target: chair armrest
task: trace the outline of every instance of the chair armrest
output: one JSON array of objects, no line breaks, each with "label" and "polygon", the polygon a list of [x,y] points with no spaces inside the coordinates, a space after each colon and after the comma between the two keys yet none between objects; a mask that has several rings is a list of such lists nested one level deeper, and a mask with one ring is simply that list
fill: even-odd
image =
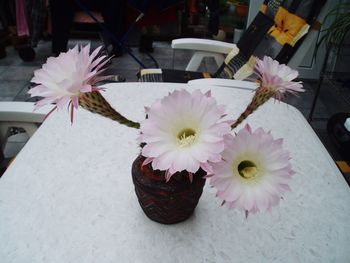
[{"label": "chair armrest", "polygon": [[35,111],[34,112],[35,104],[30,102],[0,102],[0,151],[2,151],[5,144],[7,140],[7,132],[10,127],[20,127],[24,129],[29,137],[33,135],[37,129],[39,124],[43,122],[45,117],[54,107],[54,105],[46,105]]},{"label": "chair armrest", "polygon": [[173,40],[171,45],[173,49],[185,49],[201,51],[217,53],[228,54],[232,49],[237,48],[235,44],[220,41],[204,39],[194,38],[180,38],[182,39],[177,39]]},{"label": "chair armrest", "polygon": [[10,101],[12,102],[0,102],[0,122],[21,122],[38,123],[42,123],[45,117],[52,109],[55,105],[50,105],[42,107],[35,111],[34,110],[35,106],[34,103],[28,102],[16,102]]}]

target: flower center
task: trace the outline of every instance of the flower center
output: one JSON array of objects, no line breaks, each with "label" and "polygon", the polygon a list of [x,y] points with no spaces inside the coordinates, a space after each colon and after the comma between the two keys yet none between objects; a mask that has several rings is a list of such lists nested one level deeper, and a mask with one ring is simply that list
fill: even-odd
[{"label": "flower center", "polygon": [[258,170],[256,164],[248,160],[245,160],[241,162],[240,163],[238,166],[238,171],[241,176],[246,179],[248,179],[255,178],[258,174]]},{"label": "flower center", "polygon": [[192,129],[190,128],[186,128],[182,130],[177,134],[177,143],[178,143],[180,147],[186,147],[191,145],[195,142],[196,136],[196,132]]}]

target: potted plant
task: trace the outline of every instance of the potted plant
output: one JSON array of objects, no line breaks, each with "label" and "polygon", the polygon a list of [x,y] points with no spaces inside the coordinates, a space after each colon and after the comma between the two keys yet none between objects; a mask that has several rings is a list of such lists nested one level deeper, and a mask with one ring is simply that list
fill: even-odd
[{"label": "potted plant", "polygon": [[249,4],[248,0],[240,0],[236,1],[235,5],[235,9],[238,16],[242,18],[242,17],[246,17],[248,13],[248,4]]},{"label": "potted plant", "polygon": [[[274,139],[270,132],[260,128],[253,130],[248,124],[237,132],[233,131],[256,110],[271,98],[280,99],[286,93],[295,93],[304,91],[301,82],[293,81],[299,73],[285,65],[281,65],[270,57],[256,60],[255,72],[259,78],[260,84],[255,91],[250,102],[235,121],[227,119],[224,106],[217,103],[210,90],[203,92],[199,89],[190,92],[184,89],[174,90],[164,97],[158,99],[145,108],[145,117],[140,123],[128,119],[112,107],[102,94],[106,87],[100,87],[98,83],[108,77],[102,75],[110,59],[101,53],[102,46],[90,53],[90,46],[77,46],[54,58],[49,58],[42,68],[35,71],[32,82],[38,85],[29,90],[30,95],[43,97],[36,104],[36,108],[49,104],[55,103],[57,109],[70,109],[71,122],[73,122],[74,111],[81,107],[89,111],[111,119],[131,128],[139,130],[137,139],[135,135],[135,145],[140,144],[140,152],[131,169],[136,195],[141,208],[150,219],[165,224],[174,224],[185,220],[192,215],[201,195],[206,179],[210,179],[210,184],[217,190],[216,195],[222,204],[242,211],[246,217],[259,211],[270,211],[272,207],[278,204],[283,194],[289,190],[288,183],[294,173],[290,161],[289,152],[282,148],[282,139]],[[124,151],[116,146],[115,151]]]},{"label": "potted plant", "polygon": [[350,29],[350,3],[340,3],[337,5],[325,16],[324,23],[325,25],[328,20],[333,20],[328,27],[322,30],[323,35],[318,42],[316,46],[316,53],[323,42],[326,46],[327,50],[334,48],[339,49],[342,45],[346,36]]},{"label": "potted plant", "polygon": [[314,55],[314,59],[316,60],[319,49],[322,45],[325,45],[326,51],[323,63],[321,67],[320,76],[318,82],[318,86],[313,101],[310,113],[308,118],[311,122],[317,100],[322,84],[325,74],[327,70],[328,59],[331,53],[335,53],[336,57],[338,57],[340,50],[347,35],[350,29],[350,3],[339,3],[332,9],[328,13],[325,17],[323,23],[325,27],[321,32],[323,34],[316,44]]}]

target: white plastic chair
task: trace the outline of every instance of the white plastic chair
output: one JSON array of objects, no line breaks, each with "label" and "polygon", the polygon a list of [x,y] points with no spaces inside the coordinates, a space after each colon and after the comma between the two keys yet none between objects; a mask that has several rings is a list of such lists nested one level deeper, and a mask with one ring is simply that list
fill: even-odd
[{"label": "white plastic chair", "polygon": [[211,57],[215,60],[218,67],[221,66],[226,56],[230,51],[234,49],[238,49],[235,44],[214,40],[203,39],[193,38],[183,38],[179,39],[172,40],[171,46],[174,50],[179,49],[191,50],[195,51],[190,60],[185,70],[188,71],[197,71],[203,59],[207,57]]},{"label": "white plastic chair", "polygon": [[[214,40],[200,39],[196,38],[182,38],[173,40],[171,45],[174,50],[179,49],[191,50],[195,51],[190,60],[185,70],[188,71],[197,71],[204,58],[209,57],[214,58],[218,68],[221,66],[226,56],[231,50],[236,49],[238,50],[236,44],[230,43]],[[288,63],[288,66],[295,69],[300,65],[306,54],[310,52],[314,44],[318,37],[319,33],[319,28],[310,28],[310,29],[304,40],[301,45],[293,56]],[[319,25],[323,22],[328,10],[327,3],[322,9],[317,19],[320,22],[315,24]]]},{"label": "white plastic chair", "polygon": [[0,102],[0,145],[2,150],[5,142],[6,144],[8,129],[11,127],[16,127],[23,128],[26,132],[30,138],[35,132],[43,121],[46,115],[53,109],[54,105],[45,106],[35,111],[34,110],[34,103],[28,102]]}]

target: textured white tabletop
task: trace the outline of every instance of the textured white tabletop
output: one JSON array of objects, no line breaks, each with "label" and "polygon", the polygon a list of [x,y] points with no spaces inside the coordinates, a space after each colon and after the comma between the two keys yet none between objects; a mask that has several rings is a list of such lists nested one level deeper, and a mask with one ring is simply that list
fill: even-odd
[{"label": "textured white tabletop", "polygon": [[[51,262],[112,262],[294,262],[350,262],[350,190],[328,153],[301,114],[291,106],[271,100],[247,119],[253,128],[260,126],[272,131],[274,138],[283,137],[285,147],[291,152],[293,168],[297,172],[290,184],[292,191],[286,194],[280,205],[272,210],[272,214],[264,213],[252,215],[245,221],[243,214],[220,206],[213,190],[207,185],[193,216],[185,222],[174,225],[162,225],[149,220],[142,212],[134,192],[131,175],[131,164],[139,152],[136,140],[139,131],[119,125],[110,120],[80,109],[76,112],[74,124],[70,124],[68,113],[64,111],[52,114],[27,144],[0,180],[0,262]],[[123,83],[109,85],[104,95],[113,106],[132,119],[139,121],[144,118],[144,107],[176,88],[196,89],[196,85]],[[226,105],[230,118],[236,118],[251,97],[253,92],[223,87],[212,87],[200,82],[200,88],[204,91],[211,89],[218,102]]]}]

